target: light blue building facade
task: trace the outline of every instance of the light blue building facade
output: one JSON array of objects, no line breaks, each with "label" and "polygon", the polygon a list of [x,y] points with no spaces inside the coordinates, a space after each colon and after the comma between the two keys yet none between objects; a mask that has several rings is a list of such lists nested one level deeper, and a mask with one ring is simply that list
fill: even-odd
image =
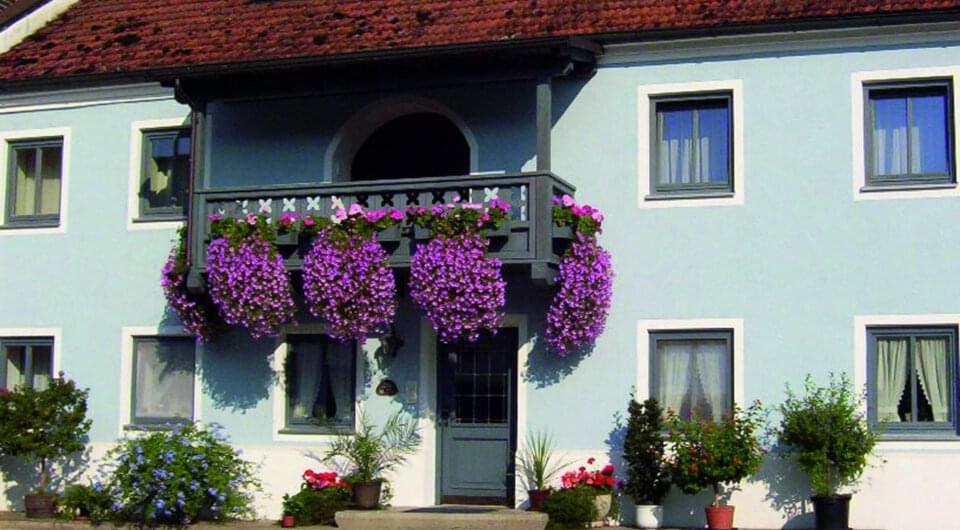
[{"label": "light blue building facade", "polygon": [[[960,64],[960,28],[948,23],[875,30],[870,28],[614,45],[600,55],[593,76],[553,81],[550,171],[576,188],[576,199],[600,208],[606,217],[601,243],[611,252],[616,273],[613,303],[605,332],[587,355],[558,359],[543,347],[544,316],[554,289],[522,267],[509,267],[505,327],[516,328],[516,365],[508,368],[510,439],[521,446],[527,433],[547,429],[569,458],[608,457],[619,463],[619,418],[631,396],[657,395],[681,407],[704,403],[719,414],[731,402],[777,405],[787,385],[842,372],[870,391],[869,417],[891,424],[878,452],[887,461],[867,472],[851,508],[854,527],[954,529],[942,510],[958,495],[957,328],[960,322],[960,294],[955,277],[960,237],[951,222],[960,216],[956,131]],[[190,126],[190,108],[157,84],[0,96],[0,168],[7,172],[0,190],[7,210],[0,237],[0,338],[7,346],[6,383],[31,376],[15,352],[34,351],[30,371],[61,370],[90,390],[91,448],[99,456],[144,412],[163,408],[135,394],[136,380],[149,382],[146,339],[183,335],[160,288],[160,270],[184,221],[163,216],[147,221],[140,208],[145,149],[161,149],[143,135]],[[511,175],[537,171],[537,87],[534,81],[503,82],[348,94],[292,96],[266,100],[210,100],[202,136],[204,189],[211,192],[268,185],[302,186],[351,182],[351,163],[367,139],[383,126],[406,115],[441,115],[460,130],[469,149],[469,173],[489,188]],[[280,338],[253,340],[241,329],[196,347],[189,378],[175,384],[177,406],[199,421],[219,423],[250,458],[262,463],[266,494],[258,501],[263,515],[277,515],[282,493],[294,490],[331,433],[296,428],[291,418],[306,414],[290,401],[285,361],[305,337],[322,335],[322,326],[304,313]],[[376,338],[357,348],[357,362],[324,367],[342,376],[326,392],[356,400],[336,405],[348,424],[363,414],[375,420],[401,408],[417,417],[425,439],[420,452],[393,477],[395,504],[428,505],[477,492],[469,484],[451,485],[450,474],[476,471],[446,468],[441,345],[403,291],[395,332],[404,341],[394,357],[383,353]],[[811,523],[800,507],[808,492],[799,471],[771,457],[758,476],[732,496],[740,527],[796,527]],[[40,138],[60,147],[59,196],[40,196],[34,211],[58,204],[55,222],[35,225],[12,223],[18,152]],[[939,352],[947,375],[936,379],[918,367],[899,383],[900,401],[890,401],[888,376],[874,365],[889,345],[885,335]],[[668,524],[701,524],[703,500],[672,492],[665,503]],[[911,106],[903,130],[919,130],[922,139],[889,136],[876,107],[891,102]],[[398,395],[379,396],[375,388],[387,377],[398,385]],[[18,499],[23,487],[4,473],[7,499]],[[519,504],[527,495],[518,480],[507,496]],[[931,177],[885,182],[883,175]],[[682,364],[671,356],[682,349],[690,354]]]}]

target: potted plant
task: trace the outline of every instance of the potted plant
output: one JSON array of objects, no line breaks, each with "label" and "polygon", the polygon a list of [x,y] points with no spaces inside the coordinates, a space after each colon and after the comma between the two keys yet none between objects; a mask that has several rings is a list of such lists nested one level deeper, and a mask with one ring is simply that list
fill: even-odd
[{"label": "potted plant", "polygon": [[[593,497],[595,512],[591,526],[603,526],[613,507],[613,496],[614,488],[617,484],[614,475],[615,467],[608,463],[601,469],[588,470],[586,466],[582,466],[576,471],[568,471],[561,476],[561,485],[564,490],[577,489],[583,489],[589,492]],[[587,461],[587,465],[593,465],[597,459],[590,457]]]},{"label": "potted plant", "polygon": [[45,389],[40,390],[25,386],[19,386],[13,391],[0,394],[0,455],[22,457],[39,466],[37,490],[25,496],[27,518],[49,518],[55,515],[56,497],[48,491],[52,464],[84,449],[86,436],[92,422],[86,418],[88,390],[78,390],[73,381],[65,380],[61,371],[58,378],[50,378]]},{"label": "potted plant", "polygon": [[668,421],[672,451],[670,462],[670,473],[672,480],[685,494],[696,494],[708,488],[712,489],[713,495],[711,503],[705,510],[708,527],[714,530],[729,530],[733,528],[734,507],[725,504],[724,487],[732,488],[759,468],[764,451],[757,438],[757,433],[762,425],[762,410],[758,401],[745,410],[734,405],[733,410],[718,423],[710,419],[696,418],[682,419],[672,412]]},{"label": "potted plant", "polygon": [[520,454],[520,465],[527,485],[531,511],[540,511],[552,491],[550,482],[565,464],[557,464],[553,458],[553,440],[546,432],[530,433],[527,439],[526,445]]},{"label": "potted plant", "polygon": [[65,519],[84,521],[90,520],[99,521],[103,519],[106,512],[109,508],[111,499],[100,483],[95,483],[91,485],[72,485],[67,487],[58,502],[61,517]]},{"label": "potted plant", "polygon": [[296,526],[295,521],[296,516],[303,512],[303,501],[302,497],[299,493],[295,495],[284,494],[282,501],[282,509],[283,511],[280,523],[281,527],[286,528],[292,528]]},{"label": "potted plant", "polygon": [[629,416],[623,450],[623,458],[626,463],[627,478],[624,487],[624,492],[632,497],[635,503],[635,520],[638,527],[645,528],[658,528],[662,525],[663,509],[661,503],[670,488],[669,470],[665,458],[665,442],[662,434],[664,429],[663,412],[656,398],[649,398],[642,404],[631,398],[628,409]]},{"label": "potted plant", "polygon": [[862,405],[845,374],[837,378],[831,375],[828,386],[816,386],[808,374],[805,383],[805,395],[799,398],[787,386],[787,398],[780,408],[782,420],[777,430],[778,438],[785,451],[784,455],[795,455],[799,466],[809,476],[814,494],[811,498],[814,506],[817,530],[844,530],[848,529],[850,494],[839,494],[839,489],[856,483],[865,468],[877,442],[878,434],[870,429],[861,411]]},{"label": "potted plant", "polygon": [[338,435],[327,450],[324,460],[328,462],[340,458],[347,461],[352,468],[348,480],[352,486],[352,499],[355,507],[361,509],[376,509],[379,505],[384,475],[406,461],[407,456],[416,450],[421,440],[415,421],[403,421],[399,411],[389,417],[379,433],[374,433],[374,427],[361,416],[359,429],[355,433]]}]

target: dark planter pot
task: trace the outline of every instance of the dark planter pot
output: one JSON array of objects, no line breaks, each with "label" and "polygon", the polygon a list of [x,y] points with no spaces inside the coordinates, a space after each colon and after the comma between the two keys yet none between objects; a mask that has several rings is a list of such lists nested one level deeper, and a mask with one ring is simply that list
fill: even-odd
[{"label": "dark planter pot", "polygon": [[56,514],[56,497],[51,495],[37,494],[27,494],[25,497],[26,518],[53,518]]},{"label": "dark planter pot", "polygon": [[851,498],[850,494],[842,495],[816,496],[811,497],[814,506],[815,516],[815,528],[818,530],[849,530],[849,505]]},{"label": "dark planter pot", "polygon": [[532,511],[541,511],[547,500],[553,491],[546,488],[546,490],[528,490],[528,496],[530,504],[529,509]]},{"label": "dark planter pot", "polygon": [[705,508],[705,512],[708,528],[711,530],[732,530],[733,526],[734,510],[734,506],[710,506]]},{"label": "dark planter pot", "polygon": [[355,508],[363,510],[369,510],[376,509],[379,505],[379,501],[381,496],[382,482],[381,480],[357,482],[352,484],[352,500]]}]

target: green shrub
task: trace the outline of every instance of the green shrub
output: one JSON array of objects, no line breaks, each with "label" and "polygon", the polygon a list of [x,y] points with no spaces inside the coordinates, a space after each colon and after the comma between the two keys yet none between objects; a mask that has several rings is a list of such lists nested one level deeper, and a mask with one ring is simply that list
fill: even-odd
[{"label": "green shrub", "polygon": [[331,525],[335,522],[334,518],[335,512],[347,509],[350,499],[349,489],[341,487],[331,487],[316,489],[304,486],[295,496],[284,495],[283,502],[284,514],[293,515],[297,526],[322,525]]},{"label": "green shrub", "polygon": [[545,503],[543,510],[549,517],[550,521],[554,527],[565,528],[582,528],[598,518],[595,501],[596,491],[592,488],[584,486],[562,489],[552,493]]},{"label": "green shrub", "polygon": [[669,470],[665,458],[665,450],[663,412],[656,398],[649,398],[642,404],[633,399],[630,400],[628,408],[629,417],[623,451],[623,458],[626,463],[627,479],[624,486],[624,493],[631,496],[637,505],[659,505],[670,488]]},{"label": "green shrub", "polygon": [[861,412],[861,402],[854,393],[852,386],[845,375],[837,378],[831,375],[829,385],[822,387],[815,386],[809,374],[805,381],[805,396],[799,398],[787,386],[787,399],[780,407],[782,421],[776,433],[787,451],[784,455],[796,454],[799,465],[810,478],[815,495],[835,495],[838,488],[855,483],[867,465],[869,456],[876,445],[878,434],[870,429]]},{"label": "green shrub", "polygon": [[61,518],[72,520],[79,516],[86,516],[95,521],[102,521],[109,517],[111,502],[110,496],[101,486],[71,485],[66,488],[58,503]]},{"label": "green shrub", "polygon": [[[112,519],[128,521],[144,524],[186,524],[199,520],[223,520],[253,517],[252,492],[261,489],[253,464],[240,458],[240,451],[235,451],[220,433],[218,425],[208,429],[190,423],[167,431],[154,432],[137,438],[125,439],[107,453],[101,475],[102,485],[112,499]],[[101,483],[95,482],[93,487],[100,487]]]}]

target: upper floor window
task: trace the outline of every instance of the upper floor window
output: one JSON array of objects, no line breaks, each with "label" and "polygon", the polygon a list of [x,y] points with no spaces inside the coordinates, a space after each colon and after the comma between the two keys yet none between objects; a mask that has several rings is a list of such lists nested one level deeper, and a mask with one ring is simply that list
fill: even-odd
[{"label": "upper floor window", "polygon": [[933,327],[907,328],[891,327],[887,328],[868,328],[868,370],[869,416],[872,423],[883,425],[889,434],[944,432],[951,433],[955,431],[954,423],[956,415],[956,327]]},{"label": "upper floor window", "polygon": [[665,410],[672,410],[683,418],[702,417],[718,420],[731,412],[733,404],[733,334],[731,330],[651,331],[651,395],[656,397]]},{"label": "upper floor window", "polygon": [[131,423],[135,425],[161,425],[168,422],[193,421],[195,413],[194,409],[196,346],[193,337],[155,336],[157,337],[134,337],[134,344],[132,404],[133,411]]},{"label": "upper floor window", "polygon": [[12,390],[19,386],[25,386],[37,389],[45,389],[48,384],[49,378],[53,376],[53,350],[54,342],[53,338],[1,338],[0,343],[0,387]]},{"label": "upper floor window", "polygon": [[16,141],[9,144],[9,161],[7,184],[6,224],[12,226],[40,226],[47,227],[60,225],[60,214],[63,154],[63,138],[58,138]]},{"label": "upper floor window", "polygon": [[951,80],[932,80],[865,84],[866,158],[867,186],[884,186],[950,184],[955,183],[953,143]]},{"label": "upper floor window", "polygon": [[733,192],[732,109],[732,93],[711,94],[657,97],[651,100],[654,108],[652,128],[655,132],[651,148],[652,156],[651,195],[710,195]]},{"label": "upper floor window", "polygon": [[291,335],[288,339],[288,350],[285,363],[286,393],[286,413],[285,430],[289,432],[329,432],[353,429],[355,413],[355,380],[356,364],[355,345],[351,343],[345,344],[337,342],[324,335]]},{"label": "upper floor window", "polygon": [[143,131],[142,160],[139,194],[140,202],[139,215],[141,219],[156,220],[183,219],[186,214],[190,173],[191,132],[189,128],[177,128],[173,129]]}]

